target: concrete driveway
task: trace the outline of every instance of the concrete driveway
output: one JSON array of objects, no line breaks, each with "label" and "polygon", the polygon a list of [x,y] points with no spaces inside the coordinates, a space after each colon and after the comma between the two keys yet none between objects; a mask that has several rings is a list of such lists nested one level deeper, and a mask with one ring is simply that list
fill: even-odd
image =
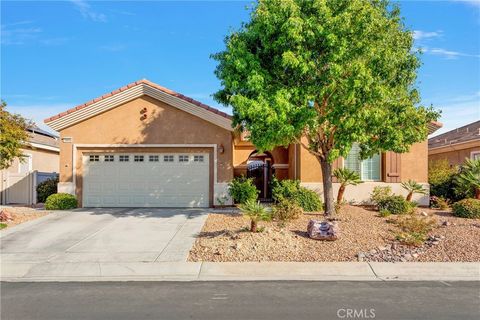
[{"label": "concrete driveway", "polygon": [[185,261],[196,236],[200,231],[209,212],[201,209],[117,208],[107,208],[105,209],[81,209],[65,212],[59,212],[24,224],[2,232],[0,248],[2,262],[24,263],[65,262],[142,262]]}]

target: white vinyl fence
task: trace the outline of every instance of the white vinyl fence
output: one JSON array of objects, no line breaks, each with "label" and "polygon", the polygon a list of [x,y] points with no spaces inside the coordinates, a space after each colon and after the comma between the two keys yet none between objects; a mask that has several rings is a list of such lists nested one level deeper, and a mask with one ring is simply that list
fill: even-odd
[{"label": "white vinyl fence", "polygon": [[54,178],[59,174],[55,173],[50,173],[44,172],[33,171],[26,173],[16,173],[2,172],[2,180],[0,186],[0,190],[1,194],[0,199],[0,204],[15,204],[32,205],[37,203],[37,195],[36,188],[38,184],[50,178]]}]

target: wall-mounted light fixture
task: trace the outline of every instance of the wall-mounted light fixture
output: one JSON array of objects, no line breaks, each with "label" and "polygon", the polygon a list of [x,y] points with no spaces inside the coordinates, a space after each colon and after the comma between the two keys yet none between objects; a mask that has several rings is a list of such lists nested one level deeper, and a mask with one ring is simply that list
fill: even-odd
[{"label": "wall-mounted light fixture", "polygon": [[218,148],[219,153],[222,154],[224,153],[224,148],[223,144],[220,144],[220,146]]}]

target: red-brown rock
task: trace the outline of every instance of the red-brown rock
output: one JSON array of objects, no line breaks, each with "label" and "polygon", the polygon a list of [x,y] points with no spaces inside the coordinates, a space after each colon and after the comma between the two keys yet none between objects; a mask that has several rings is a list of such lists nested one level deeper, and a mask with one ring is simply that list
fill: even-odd
[{"label": "red-brown rock", "polygon": [[337,240],[339,236],[339,228],[337,222],[333,221],[333,222],[326,221],[310,220],[307,227],[307,231],[310,238],[318,240],[325,240],[330,241]]}]

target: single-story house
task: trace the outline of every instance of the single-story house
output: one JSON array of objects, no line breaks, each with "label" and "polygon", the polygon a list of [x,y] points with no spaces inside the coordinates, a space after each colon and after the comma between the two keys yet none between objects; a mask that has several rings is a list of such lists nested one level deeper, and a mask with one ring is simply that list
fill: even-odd
[{"label": "single-story house", "polygon": [[22,149],[23,158],[21,162],[18,158],[14,160],[10,167],[6,169],[0,170],[0,204],[26,204],[30,205],[36,203],[36,186],[41,182],[58,174],[59,170],[59,143],[58,136],[34,126],[27,128],[29,136],[29,141]]},{"label": "single-story house", "polygon": [[[45,120],[46,124],[60,133],[60,176],[59,191],[76,195],[82,207],[206,207],[232,203],[228,196],[228,183],[235,177],[243,174],[254,177],[262,199],[270,197],[269,183],[273,176],[283,179],[299,179],[303,185],[322,193],[322,178],[319,164],[313,156],[296,144],[261,153],[240,133],[233,129],[231,116],[183,95],[146,80],[140,80]],[[347,189],[346,196],[348,200],[360,202],[368,200],[371,191],[375,185],[390,185],[395,192],[402,192],[400,182],[411,179],[427,185],[427,140],[412,146],[409,153],[397,154],[389,152],[362,161],[358,160],[358,149],[354,148],[348,158],[335,161],[335,167],[347,166],[359,172],[365,183]],[[428,204],[428,197],[419,197],[420,204]],[[438,129],[438,124],[431,124],[431,131]]]},{"label": "single-story house", "polygon": [[480,159],[480,120],[479,120],[431,138],[428,141],[428,155],[429,161],[433,161],[445,159],[448,160],[451,166],[461,165],[466,158],[475,159]]}]

